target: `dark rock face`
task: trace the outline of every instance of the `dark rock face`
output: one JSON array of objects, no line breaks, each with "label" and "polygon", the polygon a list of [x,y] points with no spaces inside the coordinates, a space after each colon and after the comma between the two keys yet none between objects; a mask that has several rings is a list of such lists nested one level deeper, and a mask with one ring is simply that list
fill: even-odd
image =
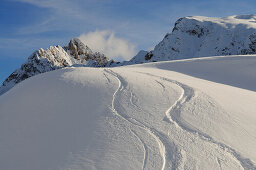
[{"label": "dark rock face", "polygon": [[255,54],[256,52],[256,33],[255,33],[249,36],[249,45],[248,43],[249,48],[245,49],[243,49],[241,50],[241,54],[245,55],[248,54]]},{"label": "dark rock face", "polygon": [[204,35],[204,34],[209,32],[210,31],[206,28],[200,27],[199,25],[195,25],[195,27],[193,29],[185,31],[191,35],[197,36],[199,38]]},{"label": "dark rock face", "polygon": [[149,53],[146,54],[145,59],[146,60],[150,60],[153,56],[153,54],[149,52]]},{"label": "dark rock face", "polygon": [[[183,18],[179,18],[175,23],[174,27],[172,31],[173,32],[179,29],[177,28],[179,27],[177,27],[184,18],[183,16]],[[166,38],[165,36],[164,38]]]},{"label": "dark rock face", "polygon": [[256,33],[255,33],[250,36],[249,37],[250,42],[251,41],[249,45],[249,47],[253,54],[254,53],[256,52]]},{"label": "dark rock face", "polygon": [[[196,20],[192,20],[192,25],[191,23],[188,27],[188,25],[186,25],[186,22],[187,18],[186,17],[182,18],[181,18],[176,21],[173,29],[172,32],[177,31],[188,33],[189,35],[196,36],[199,38],[203,36],[204,35],[209,33],[209,29],[206,27],[202,25],[197,24],[197,21]],[[168,36],[164,37],[167,38],[167,37]]]},{"label": "dark rock face", "polygon": [[97,52],[93,53],[91,49],[80,41],[78,38],[74,38],[69,42],[68,46],[64,47],[64,48],[74,59],[78,60],[82,63],[85,61],[89,61],[93,60],[96,61],[97,64],[95,65],[100,66],[105,66],[109,61],[109,60],[104,54]]},{"label": "dark rock face", "polygon": [[77,38],[74,38],[69,42],[68,46],[67,46],[63,48],[67,51],[69,51],[70,55],[74,57],[75,59],[79,60],[82,59],[78,56],[83,55],[84,57],[84,58],[88,59],[89,57],[93,55],[93,53],[91,49],[85,45]]}]

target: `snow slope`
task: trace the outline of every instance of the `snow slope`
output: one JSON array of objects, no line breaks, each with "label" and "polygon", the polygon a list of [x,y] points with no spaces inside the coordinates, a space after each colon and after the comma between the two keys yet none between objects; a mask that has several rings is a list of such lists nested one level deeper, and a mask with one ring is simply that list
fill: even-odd
[{"label": "snow slope", "polygon": [[177,20],[171,33],[166,34],[166,35],[160,43],[156,45],[154,49],[143,56],[142,57],[143,50],[129,62],[132,63],[142,63],[156,61],[161,61],[202,57],[229,55],[256,54],[256,15],[235,15],[231,16],[222,18],[216,18],[200,16],[193,16],[181,18]]},{"label": "snow slope", "polygon": [[241,56],[217,57],[163,62],[111,68],[67,68],[37,75],[22,82],[0,97],[0,169],[10,170],[45,169],[182,169],[256,169],[256,114],[255,69],[256,56]]}]

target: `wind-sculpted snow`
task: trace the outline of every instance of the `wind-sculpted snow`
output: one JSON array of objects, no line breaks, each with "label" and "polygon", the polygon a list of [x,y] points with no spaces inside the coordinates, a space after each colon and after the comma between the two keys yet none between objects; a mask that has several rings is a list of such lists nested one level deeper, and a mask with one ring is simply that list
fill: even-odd
[{"label": "wind-sculpted snow", "polygon": [[[255,152],[256,139],[255,135],[256,126],[255,107],[256,97],[255,92],[197,78],[171,71],[173,62],[158,63],[116,68],[68,68],[38,75],[22,82],[0,97],[0,169],[10,170],[23,169],[138,169],[146,170],[155,169],[165,170],[202,169],[256,169],[256,157]],[[203,59],[194,60],[194,67],[198,67]],[[242,62],[240,67],[254,67],[246,62]],[[179,65],[186,65],[186,61],[180,61]],[[210,63],[219,61],[204,59]],[[234,58],[226,57],[231,63]],[[204,66],[204,72],[210,71]],[[184,73],[187,67],[182,67]],[[238,57],[242,61],[244,56]],[[225,77],[225,71],[221,76]]]}]

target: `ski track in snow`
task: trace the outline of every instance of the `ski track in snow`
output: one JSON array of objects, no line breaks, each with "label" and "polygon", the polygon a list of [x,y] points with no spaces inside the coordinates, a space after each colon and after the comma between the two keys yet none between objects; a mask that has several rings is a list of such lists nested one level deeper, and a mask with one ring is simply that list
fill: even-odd
[{"label": "ski track in snow", "polygon": [[145,170],[146,168],[147,161],[148,157],[148,148],[146,144],[139,136],[134,130],[131,130],[131,131],[134,135],[134,136],[138,137],[137,138],[142,144],[144,152],[143,163],[142,170]]},{"label": "ski track in snow", "polygon": [[117,93],[122,91],[124,87],[123,86],[122,81],[123,79],[116,73],[109,69],[107,70],[105,69],[104,71],[110,74],[115,77],[118,81],[118,85],[119,83],[117,90],[114,92],[112,102],[112,109],[115,115],[119,116],[121,118],[131,124],[142,129],[143,129],[153,137],[158,144],[160,155],[161,153],[162,161],[162,165],[161,170],[163,170],[165,169],[166,159],[166,148],[161,139],[162,138],[163,138],[162,134],[155,129],[146,126],[146,125],[139,121],[135,119],[122,114],[118,113],[115,107],[115,104]]},{"label": "ski track in snow", "polygon": [[[169,62],[139,66],[129,66],[122,68],[100,68],[96,70],[85,68],[74,68],[57,71],[36,76],[23,82],[3,96],[0,109],[2,119],[1,160],[0,169],[57,169],[89,169],[95,169],[99,167],[110,169],[116,167],[138,169],[180,170],[185,169],[243,169],[256,170],[255,154],[252,152],[256,137],[254,133],[255,126],[252,122],[255,118],[254,111],[255,92],[242,89],[229,87],[228,83],[224,85],[214,79],[217,77],[221,80],[227,77],[231,82],[236,79],[242,84],[247,84],[245,80],[253,79],[251,66],[239,58],[224,58],[220,60],[213,57],[210,61],[201,59]],[[248,68],[245,72],[233,77],[228,74],[221,76],[222,70],[209,73],[209,80],[192,76],[198,74],[194,67],[211,66],[212,61],[212,66],[222,66],[227,68],[225,62],[231,63],[230,73],[238,62],[241,68]],[[178,62],[184,68],[191,64],[188,69],[173,72],[168,70]],[[20,100],[24,95],[32,92],[25,101]],[[12,100],[18,107],[10,107]],[[204,74],[208,76],[207,69],[202,69]],[[191,68],[193,74],[186,75]],[[248,62],[253,65],[254,60]],[[79,101],[74,103],[74,98]],[[38,130],[44,134],[38,134]],[[44,89],[40,88],[43,83]],[[245,79],[240,79],[244,75]]]},{"label": "ski track in snow", "polygon": [[[172,106],[169,107],[165,113],[165,118],[164,120],[170,123],[175,125],[176,127],[198,136],[204,141],[209,142],[216,145],[224,151],[226,151],[232,155],[234,159],[238,160],[244,169],[249,169],[256,170],[256,167],[250,159],[245,158],[239,154],[236,150],[225,144],[217,141],[207,134],[197,129],[193,129],[183,123],[180,117],[180,110],[185,103],[190,101],[194,97],[195,93],[194,89],[188,86],[177,81],[158,76],[148,73],[140,72],[136,73],[144,74],[149,76],[158,78],[165,81],[172,83],[178,86],[182,91],[181,95],[175,102]],[[162,165],[161,170],[165,169],[167,157],[168,154],[167,149],[172,153],[175,149],[177,152],[177,148],[173,148],[169,150],[169,147],[174,147],[169,145],[168,139],[165,135],[153,128],[147,126],[143,123],[139,121],[124,114],[121,114],[117,112],[115,104],[116,98],[118,93],[125,89],[124,85],[126,81],[118,74],[109,69],[104,69],[105,72],[113,76],[117,79],[118,83],[118,89],[114,92],[112,102],[112,109],[114,114],[118,116],[124,120],[135,126],[145,130],[148,133],[155,139],[159,146],[159,151],[161,155],[162,159]],[[130,91],[130,103],[135,107],[139,108],[133,101],[134,94]],[[138,137],[138,136],[134,130],[132,131],[143,144],[144,149],[145,151],[145,142],[142,142],[142,139]],[[159,81],[155,80],[163,89],[164,92],[165,86]],[[146,161],[144,158],[143,163],[143,170],[146,166]],[[221,168],[220,160],[217,160],[217,161]],[[177,159],[176,161],[171,165],[177,164]],[[180,166],[176,166],[176,170],[177,168]]]},{"label": "ski track in snow", "polygon": [[111,81],[110,80],[104,72],[103,73],[103,74],[109,84]]},{"label": "ski track in snow", "polygon": [[[251,160],[240,155],[236,150],[225,144],[217,141],[207,134],[202,132],[199,130],[195,130],[191,128],[185,124],[181,121],[179,112],[182,107],[183,104],[190,101],[194,96],[196,91],[192,88],[188,86],[177,81],[158,76],[148,73],[140,72],[136,72],[138,73],[150,76],[159,78],[165,81],[173,83],[180,87],[182,91],[182,93],[178,100],[166,111],[166,117],[169,121],[169,122],[173,124],[178,128],[180,128],[195,135],[197,135],[203,140],[207,142],[211,142],[211,143],[216,145],[223,150],[229,152],[233,157],[239,161],[241,165],[244,169],[255,170],[256,170],[256,167]],[[221,166],[220,161],[218,159],[218,162],[221,168]],[[162,83],[161,86],[163,86]]]},{"label": "ski track in snow", "polygon": [[135,108],[139,108],[140,110],[139,106],[137,106],[133,100],[135,99],[132,99],[136,97],[132,91],[130,91],[130,104]]}]

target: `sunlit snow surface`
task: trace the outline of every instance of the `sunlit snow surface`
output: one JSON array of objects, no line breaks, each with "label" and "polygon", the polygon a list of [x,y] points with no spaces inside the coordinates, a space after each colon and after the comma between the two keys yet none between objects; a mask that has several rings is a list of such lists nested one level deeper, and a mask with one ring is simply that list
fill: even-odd
[{"label": "sunlit snow surface", "polygon": [[53,169],[156,169],[169,169],[256,169],[256,66],[256,56],[230,56],[155,63],[111,68],[68,68],[37,75],[22,82],[0,97],[0,169],[9,170],[23,170],[34,169],[38,170]]},{"label": "sunlit snow surface", "polygon": [[158,61],[167,61],[172,60],[193,58],[215,56],[231,55],[252,54],[256,54],[256,15],[237,15],[221,18],[217,18],[198,16],[185,17],[177,20],[171,33],[166,34],[164,38],[159,44],[155,46],[154,50],[147,55],[146,55],[144,51],[139,52],[130,62],[130,64],[135,63]]}]

